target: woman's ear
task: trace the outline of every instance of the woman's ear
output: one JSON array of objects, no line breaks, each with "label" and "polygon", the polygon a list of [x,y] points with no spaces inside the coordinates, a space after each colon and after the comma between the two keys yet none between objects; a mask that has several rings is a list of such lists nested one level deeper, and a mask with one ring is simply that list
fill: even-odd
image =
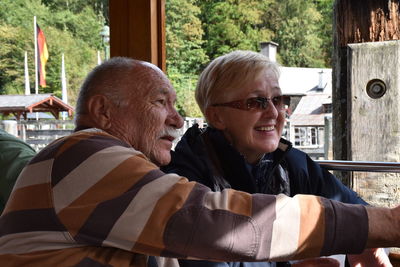
[{"label": "woman's ear", "polygon": [[207,107],[205,113],[208,122],[215,128],[219,130],[223,130],[227,128],[226,127],[224,121],[218,108],[210,106],[211,107]]},{"label": "woman's ear", "polygon": [[111,116],[112,104],[106,96],[102,95],[95,95],[89,98],[87,106],[88,107],[88,111],[93,120],[93,122],[98,126],[95,126],[99,128],[105,130],[109,129],[111,126]]}]

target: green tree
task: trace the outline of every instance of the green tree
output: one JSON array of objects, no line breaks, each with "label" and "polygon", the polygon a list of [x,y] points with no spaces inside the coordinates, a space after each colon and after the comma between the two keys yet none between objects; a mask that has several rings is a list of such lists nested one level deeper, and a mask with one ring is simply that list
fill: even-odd
[{"label": "green tree", "polygon": [[319,25],[319,31],[318,35],[322,40],[322,51],[324,59],[325,65],[330,68],[332,64],[333,42],[333,8],[334,0],[314,0],[315,5],[317,9],[320,13],[322,17],[321,23]]},{"label": "green tree", "polygon": [[202,114],[195,100],[194,94],[198,76],[193,74],[183,74],[176,71],[176,68],[168,71],[168,76],[176,90],[177,98],[176,104],[176,108],[180,115],[186,117],[202,117]]},{"label": "green tree", "polygon": [[315,6],[313,2],[306,0],[288,0],[284,1],[276,1],[272,6],[272,8],[266,11],[263,16],[264,24],[275,33],[274,41],[279,44],[279,57],[282,64],[286,66],[309,67],[321,67],[325,66],[324,54],[322,48],[323,40],[320,34],[320,24],[323,23],[321,15]]},{"label": "green tree", "polygon": [[[25,28],[6,25],[0,25],[0,94],[20,94],[24,93],[24,51],[28,51],[28,55],[33,55],[33,48],[29,47],[24,40],[28,37],[29,33]],[[30,78],[32,82],[34,76],[32,72]],[[30,67],[32,71],[33,66],[33,61]]]},{"label": "green tree", "polygon": [[194,0],[168,0],[166,3],[166,34],[167,64],[167,68],[173,68],[182,73],[198,73],[201,65],[205,64],[209,60],[202,47],[204,42],[202,38],[203,32],[200,19],[198,17],[200,13],[200,9],[194,5]]},{"label": "green tree", "polygon": [[109,0],[42,0],[42,3],[47,6],[53,11],[61,11],[66,10],[71,12],[75,14],[78,13],[85,8],[89,7],[97,14],[98,14],[101,19],[104,18],[108,26],[109,24],[109,16],[108,14]]},{"label": "green tree", "polygon": [[[79,87],[87,73],[96,65],[97,61],[96,51],[101,48],[101,41],[100,32],[105,20],[91,5],[93,1],[55,1],[25,0],[2,0],[2,7],[0,11],[0,62],[0,94],[24,93],[24,51],[28,52],[28,60],[30,73],[31,91],[34,91],[34,56],[33,25],[33,16],[36,15],[38,23],[45,34],[49,52],[49,57],[46,67],[46,77],[47,87],[38,89],[40,93],[54,93],[61,98],[61,54],[65,55],[67,78],[67,85],[70,102],[74,103]],[[66,4],[70,8],[65,8]]]},{"label": "green tree", "polygon": [[233,50],[242,49],[257,51],[259,50],[259,42],[271,40],[274,35],[272,31],[263,24],[262,17],[265,11],[270,7],[273,2],[272,0],[226,0],[220,1],[204,0],[200,0],[196,2],[201,7],[202,13],[201,17],[205,34],[204,39],[206,40],[205,47],[208,56],[212,59],[229,52]]},{"label": "green tree", "polygon": [[194,90],[200,68],[209,60],[202,46],[204,42],[202,38],[203,32],[200,19],[199,20],[200,10],[194,3],[194,0],[168,0],[166,3],[166,38],[167,60],[167,74],[175,88],[177,93],[177,109],[182,116],[198,117],[202,116],[194,98]]}]

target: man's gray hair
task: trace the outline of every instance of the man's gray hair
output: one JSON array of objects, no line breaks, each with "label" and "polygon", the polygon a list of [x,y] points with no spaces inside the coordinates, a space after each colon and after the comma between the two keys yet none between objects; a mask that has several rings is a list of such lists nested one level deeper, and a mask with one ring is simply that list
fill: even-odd
[{"label": "man's gray hair", "polygon": [[204,70],[201,74],[197,85],[195,94],[196,100],[204,116],[206,116],[205,112],[208,107],[223,97],[231,89],[237,88],[256,78],[263,70],[268,69],[272,70],[277,76],[279,79],[279,67],[277,63],[271,61],[265,56],[259,53],[251,51],[246,51],[238,50],[219,57],[213,60]]},{"label": "man's gray hair", "polygon": [[107,96],[113,103],[121,105],[125,98],[121,95],[122,93],[121,86],[126,86],[127,79],[128,74],[140,61],[124,57],[114,57],[97,66],[90,72],[81,86],[76,106],[76,116],[87,113],[86,104],[90,97],[97,94],[101,94]]}]

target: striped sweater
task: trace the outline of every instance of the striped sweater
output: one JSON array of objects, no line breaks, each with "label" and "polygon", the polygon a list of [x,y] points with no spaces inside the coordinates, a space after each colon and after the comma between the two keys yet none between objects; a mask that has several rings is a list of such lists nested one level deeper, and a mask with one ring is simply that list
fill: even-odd
[{"label": "striped sweater", "polygon": [[[237,261],[271,260],[292,259],[346,252],[359,252],[365,247],[368,230],[368,220],[365,208],[357,205],[348,205],[314,196],[299,195],[293,198],[282,195],[277,196],[258,194],[254,195],[229,189],[221,192],[212,192],[206,187],[175,174],[164,174],[140,152],[124,142],[100,130],[88,129],[57,140],[41,151],[25,168],[19,177],[0,220],[0,266],[147,266],[148,255],[178,258]],[[171,265],[172,260],[158,258],[159,265]]]}]

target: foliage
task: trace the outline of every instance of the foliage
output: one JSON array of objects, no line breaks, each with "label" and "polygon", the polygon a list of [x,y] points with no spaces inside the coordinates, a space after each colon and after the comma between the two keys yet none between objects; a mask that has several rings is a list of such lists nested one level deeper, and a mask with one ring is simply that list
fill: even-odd
[{"label": "foliage", "polygon": [[195,87],[197,80],[197,75],[191,74],[181,74],[178,70],[173,68],[169,68],[168,72],[168,76],[172,83],[175,88],[177,95],[176,108],[181,116],[196,117],[202,117],[202,114],[195,100],[194,95]]},{"label": "foliage", "polygon": [[[177,91],[177,107],[181,115],[195,117],[201,114],[194,100],[194,90],[198,76],[207,63],[218,56],[239,49],[259,51],[259,43],[265,41],[273,41],[279,44],[278,53],[278,61],[285,66],[312,67],[329,67],[331,62],[332,40],[332,12],[333,0],[206,0],[166,0],[166,29],[167,73]],[[60,73],[61,69],[61,54],[65,55],[68,89],[70,102],[74,103],[80,85],[86,74],[97,62],[96,52],[103,47],[100,32],[104,24],[108,24],[108,0],[1,0],[0,19],[0,94],[21,94],[24,90],[24,54],[27,50],[30,75],[31,91],[34,91],[34,71],[33,16],[37,16],[37,21],[46,36],[49,52],[49,59],[46,66],[48,87],[40,88],[40,92],[52,92],[61,97]]]},{"label": "foliage", "polygon": [[205,33],[204,38],[206,41],[204,48],[208,56],[212,59],[234,50],[250,50],[259,51],[259,42],[271,40],[273,36],[273,32],[262,24],[262,16],[264,11],[271,5],[272,1],[268,0],[244,0],[240,1],[236,0],[214,1],[210,0],[198,1],[198,3],[202,10],[202,20]]},{"label": "foliage", "polygon": [[[0,94],[20,94],[24,92],[24,82],[24,50],[28,51],[29,54],[33,55],[33,51],[24,41],[30,33],[24,28],[5,25],[0,25]],[[33,81],[33,76],[30,77]]]},{"label": "foliage", "polygon": [[97,51],[102,47],[100,33],[105,20],[100,13],[91,7],[94,1],[64,0],[2,0],[2,7],[0,11],[0,63],[0,94],[22,94],[24,90],[24,54],[27,50],[30,78],[31,92],[34,92],[35,75],[34,58],[33,17],[37,15],[37,22],[45,35],[49,53],[49,57],[46,67],[46,77],[47,87],[38,89],[40,93],[54,93],[61,98],[61,57],[64,53],[68,89],[70,102],[74,103],[79,87],[85,76],[97,63]]},{"label": "foliage", "polygon": [[177,100],[176,107],[179,113],[183,116],[198,117],[202,116],[194,98],[194,90],[200,68],[209,60],[202,46],[204,45],[203,36],[203,31],[199,17],[200,13],[200,8],[194,5],[195,0],[168,0],[166,3],[166,36],[167,40],[166,44],[167,54],[167,72],[168,76],[175,88],[177,95]]},{"label": "foliage", "polygon": [[310,67],[328,67],[331,61],[332,39],[332,10],[333,0],[287,0],[283,1],[275,0],[167,0],[166,4],[167,26],[167,67],[169,76],[176,88],[178,97],[177,107],[182,115],[196,116],[190,110],[190,105],[194,105],[193,93],[189,89],[193,83],[186,82],[192,79],[192,74],[198,74],[204,67],[206,62],[231,51],[240,49],[247,50],[259,51],[259,43],[263,41],[273,41],[279,44],[278,55],[278,61],[285,66]]},{"label": "foliage", "polygon": [[202,47],[204,42],[202,38],[203,32],[200,19],[199,20],[200,9],[194,5],[194,0],[170,0],[166,2],[166,33],[167,43],[166,47],[167,51],[167,68],[172,68],[182,74],[194,74],[199,72],[199,67],[207,62],[208,58],[205,53]]},{"label": "foliage", "polygon": [[322,17],[311,1],[307,0],[287,0],[285,1],[278,1],[273,4],[271,9],[264,14],[264,21],[266,25],[274,31],[275,35],[274,41],[279,44],[279,56],[284,66],[310,67],[324,67],[324,59],[322,51],[322,39],[319,34],[319,26],[322,22]]},{"label": "foliage", "polygon": [[322,40],[322,52],[325,63],[325,66],[331,66],[332,62],[333,44],[333,8],[334,0],[314,0],[317,9],[322,17],[322,23],[319,24],[319,35]]}]

